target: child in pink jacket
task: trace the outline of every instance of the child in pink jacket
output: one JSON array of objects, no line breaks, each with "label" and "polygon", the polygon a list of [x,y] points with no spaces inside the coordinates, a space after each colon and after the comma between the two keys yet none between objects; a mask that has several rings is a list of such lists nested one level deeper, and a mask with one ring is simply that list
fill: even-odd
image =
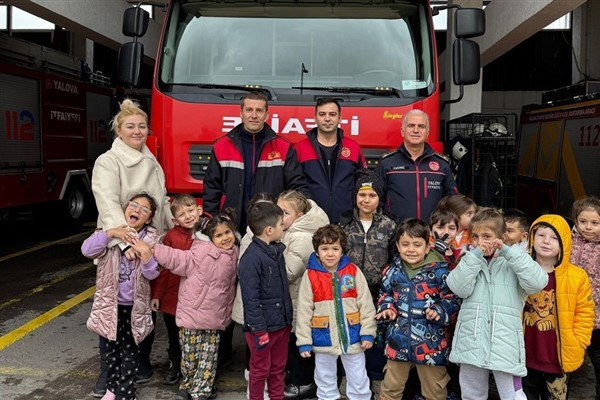
[{"label": "child in pink jacket", "polygon": [[[219,340],[219,330],[225,329],[231,322],[232,307],[235,293],[238,253],[239,252],[234,223],[229,215],[221,215],[211,218],[201,232],[210,238],[210,242],[196,239],[189,250],[178,250],[159,244],[152,248],[141,241],[135,241],[132,247],[141,254],[142,260],[153,256],[159,264],[176,274],[181,276],[176,313],[176,322],[180,329],[180,341],[182,352],[181,372],[183,377],[177,399],[205,400],[211,395],[217,367]],[[200,233],[196,228],[196,236]]]}]

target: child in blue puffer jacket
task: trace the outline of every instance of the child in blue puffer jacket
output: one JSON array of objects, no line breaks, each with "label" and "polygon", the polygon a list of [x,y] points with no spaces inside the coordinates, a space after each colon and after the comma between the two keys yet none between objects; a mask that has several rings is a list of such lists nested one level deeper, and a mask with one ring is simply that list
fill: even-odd
[{"label": "child in blue puffer jacket", "polygon": [[393,400],[402,398],[410,370],[414,365],[420,378],[423,397],[433,400],[445,400],[447,396],[446,384],[450,379],[445,368],[449,351],[447,327],[455,320],[459,306],[459,301],[449,289],[446,283],[446,278],[449,272],[447,263],[439,253],[430,250],[430,229],[425,223],[417,219],[407,219],[399,227],[395,239],[399,254],[385,270],[383,274],[377,319],[391,321],[387,329],[385,354],[387,358],[386,372],[381,389],[381,399]]}]

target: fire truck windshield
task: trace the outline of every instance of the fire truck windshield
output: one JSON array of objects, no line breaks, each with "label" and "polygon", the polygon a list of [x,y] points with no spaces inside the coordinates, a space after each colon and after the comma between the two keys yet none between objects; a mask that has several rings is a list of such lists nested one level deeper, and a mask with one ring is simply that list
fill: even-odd
[{"label": "fire truck windshield", "polygon": [[[328,8],[313,9],[295,5],[272,12],[249,12],[247,7],[229,9],[223,5],[205,10],[174,2],[170,10],[159,59],[158,87],[166,93],[180,87],[197,90],[215,85],[257,85],[279,91],[297,89],[301,87],[322,88],[366,88],[375,95],[388,96],[393,95],[399,98],[429,96],[435,89],[435,71],[433,41],[428,6],[422,1],[398,1],[386,6],[353,7],[344,10],[344,3]],[[369,90],[383,86],[386,91]]]}]

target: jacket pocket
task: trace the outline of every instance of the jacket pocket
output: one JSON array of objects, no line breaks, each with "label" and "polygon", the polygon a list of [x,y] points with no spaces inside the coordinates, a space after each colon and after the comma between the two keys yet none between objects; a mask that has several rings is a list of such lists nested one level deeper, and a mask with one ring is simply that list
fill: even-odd
[{"label": "jacket pocket", "polygon": [[361,327],[360,320],[360,313],[361,312],[357,311],[352,313],[346,314],[348,324],[349,340],[349,344],[352,344],[360,342],[360,331]]},{"label": "jacket pocket", "polygon": [[261,307],[263,315],[267,328],[275,327],[279,327],[283,326],[285,322],[283,316],[283,305],[281,299],[266,299],[262,301],[260,308]]},{"label": "jacket pocket", "polygon": [[329,316],[313,316],[311,323],[311,334],[312,338],[313,346],[318,346],[327,347],[332,346],[331,336],[329,327],[330,327]]}]

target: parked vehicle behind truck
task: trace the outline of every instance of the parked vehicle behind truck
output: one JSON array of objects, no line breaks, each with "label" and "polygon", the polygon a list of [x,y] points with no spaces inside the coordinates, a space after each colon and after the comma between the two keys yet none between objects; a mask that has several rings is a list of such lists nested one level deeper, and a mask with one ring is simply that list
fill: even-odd
[{"label": "parked vehicle behind truck", "polygon": [[589,195],[600,196],[600,92],[593,95],[579,96],[541,105],[525,106],[522,111],[518,150],[518,178],[517,205],[532,217],[551,212],[560,214],[568,217],[574,201]]},{"label": "parked vehicle behind truck", "polygon": [[78,222],[93,205],[90,188],[91,168],[96,157],[110,147],[109,123],[111,114],[112,90],[103,86],[81,81],[81,61],[71,56],[6,35],[0,35],[0,217],[7,218],[16,211],[25,209],[30,210],[32,206],[53,203],[59,204],[68,221]]}]

